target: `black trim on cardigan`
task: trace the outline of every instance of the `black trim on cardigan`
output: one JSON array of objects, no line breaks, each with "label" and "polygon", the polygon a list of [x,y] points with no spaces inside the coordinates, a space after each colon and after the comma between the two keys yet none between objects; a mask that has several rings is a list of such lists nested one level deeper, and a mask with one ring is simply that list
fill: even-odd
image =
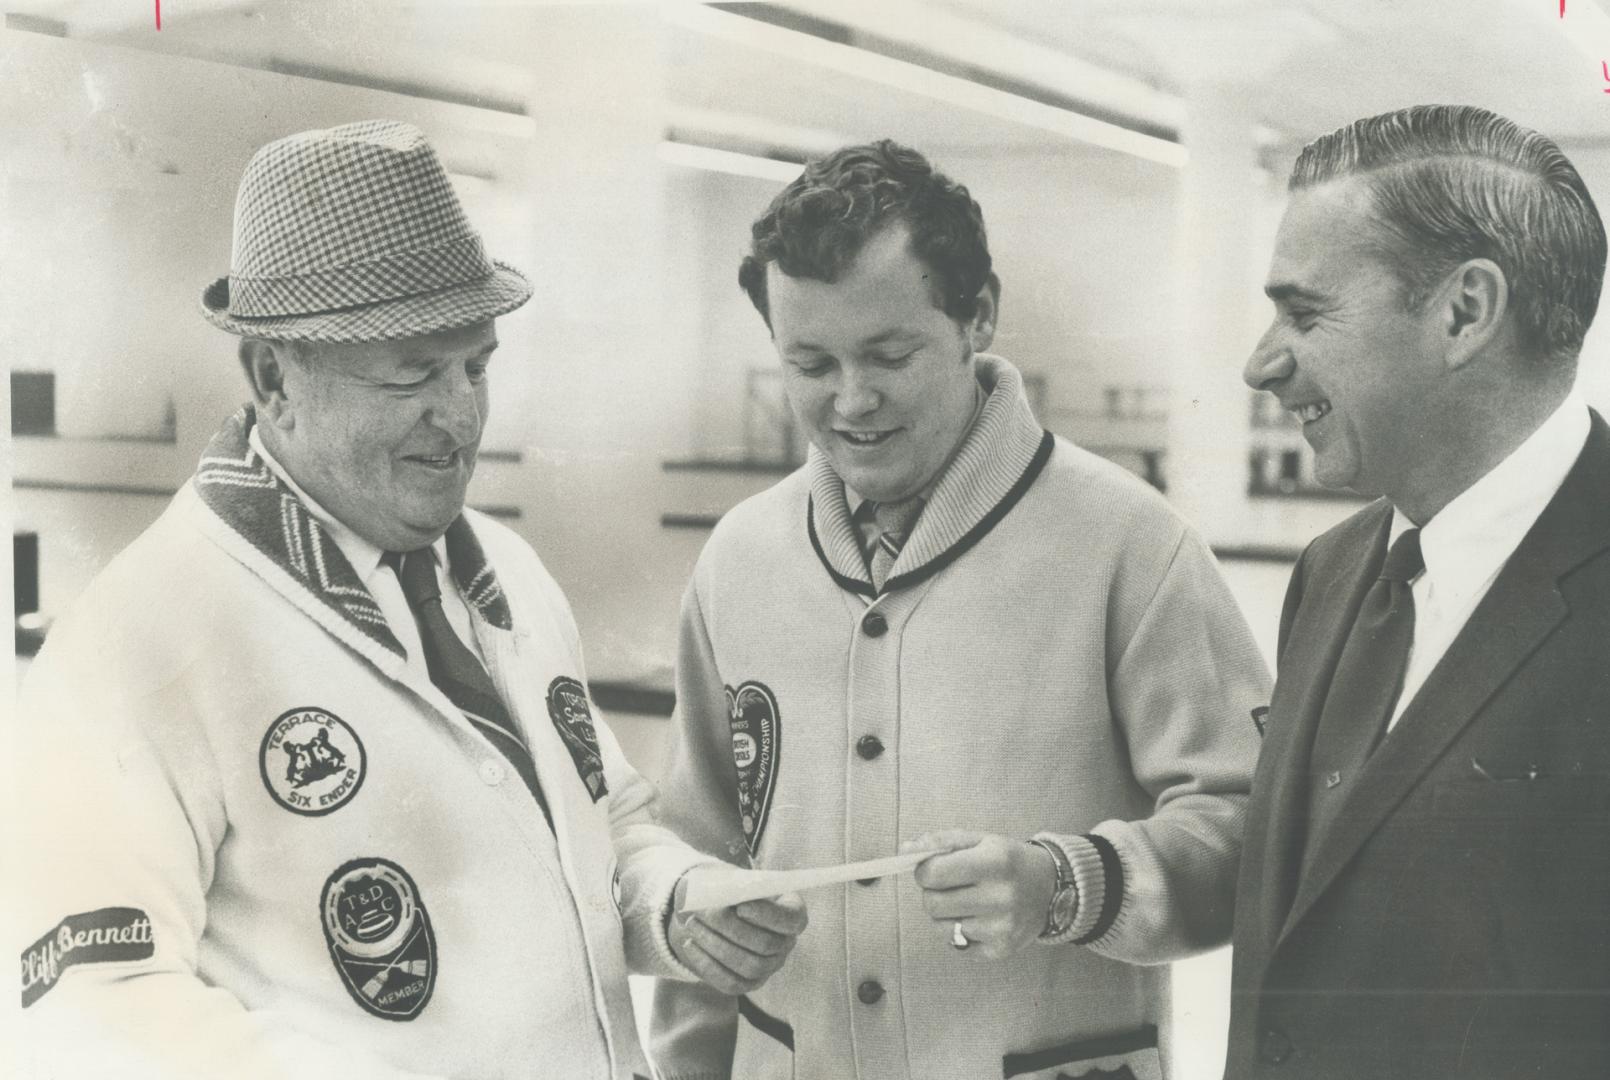
[{"label": "black trim on cardigan", "polygon": [[794,1048],[794,1037],[791,1025],[759,1008],[745,995],[740,995],[737,1000],[739,1014],[759,1031],[771,1037],[786,1047],[792,1052]]},{"label": "black trim on cardigan", "polygon": [[832,578],[842,589],[861,595],[875,597],[894,590],[918,584],[947,566],[977,543],[1014,507],[1048,462],[1055,445],[1055,438],[1050,431],[1044,431],[1040,444],[1026,469],[997,504],[949,548],[918,568],[887,579],[881,594],[870,583],[842,575],[832,565],[822,547],[814,523],[814,499],[807,498],[807,529],[812,546],[822,564]]},{"label": "black trim on cardigan", "polygon": [[[1136,1031],[1126,1034],[1101,1036],[1073,1041],[1038,1051],[1006,1054],[1003,1058],[1003,1080],[1023,1074],[1047,1069],[1077,1061],[1118,1056],[1158,1047],[1158,1028],[1154,1025],[1146,1025]],[[1095,1074],[1101,1076],[1124,1075],[1104,1070]]]},{"label": "black trim on cardigan", "polygon": [[1124,881],[1121,861],[1113,845],[1104,837],[1094,834],[1084,834],[1082,838],[1090,842],[1096,849],[1103,869],[1104,883],[1101,913],[1093,927],[1084,935],[1073,940],[1072,944],[1083,946],[1098,940],[1110,929],[1117,917],[1124,890]]}]

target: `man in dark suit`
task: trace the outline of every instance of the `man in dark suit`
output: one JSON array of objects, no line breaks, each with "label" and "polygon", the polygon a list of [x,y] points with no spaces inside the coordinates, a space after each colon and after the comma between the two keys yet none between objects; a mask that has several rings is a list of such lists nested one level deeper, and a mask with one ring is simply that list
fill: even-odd
[{"label": "man in dark suit", "polygon": [[1244,373],[1300,418],[1321,482],[1381,497],[1309,545],[1294,571],[1281,618],[1278,673],[1249,811],[1238,898],[1228,1076],[1323,1078],[1610,1078],[1610,428],[1572,392],[1577,355],[1598,303],[1606,259],[1605,229],[1579,174],[1550,140],[1477,108],[1417,107],[1359,121],[1309,144],[1296,163],[1266,290],[1278,311]]}]

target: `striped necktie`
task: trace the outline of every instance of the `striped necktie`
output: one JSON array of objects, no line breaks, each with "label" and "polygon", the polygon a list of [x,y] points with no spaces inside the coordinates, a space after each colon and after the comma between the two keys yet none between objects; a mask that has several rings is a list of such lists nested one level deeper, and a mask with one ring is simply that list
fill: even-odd
[{"label": "striped necktie", "polygon": [[406,553],[386,552],[382,560],[395,571],[415,618],[431,680],[506,757],[524,781],[552,828],[552,816],[539,782],[530,749],[520,735],[484,666],[453,630],[443,610],[434,554],[429,547]]},{"label": "striped necktie", "polygon": [[874,587],[881,593],[890,571],[923,508],[924,500],[919,497],[896,503],[875,503],[871,512],[874,533],[868,556],[869,570]]}]

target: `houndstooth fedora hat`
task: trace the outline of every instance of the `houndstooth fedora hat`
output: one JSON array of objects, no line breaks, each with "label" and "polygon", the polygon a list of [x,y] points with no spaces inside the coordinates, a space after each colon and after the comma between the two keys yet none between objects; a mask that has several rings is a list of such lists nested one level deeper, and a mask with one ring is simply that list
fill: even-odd
[{"label": "houndstooth fedora hat", "polygon": [[301,133],[271,142],[253,155],[241,182],[235,208],[231,273],[204,289],[201,306],[206,319],[230,333],[279,340],[350,342],[392,340],[460,327],[508,313],[528,301],[533,287],[517,269],[486,257],[480,238],[468,222],[441,163],[421,131],[405,122],[374,120]]}]

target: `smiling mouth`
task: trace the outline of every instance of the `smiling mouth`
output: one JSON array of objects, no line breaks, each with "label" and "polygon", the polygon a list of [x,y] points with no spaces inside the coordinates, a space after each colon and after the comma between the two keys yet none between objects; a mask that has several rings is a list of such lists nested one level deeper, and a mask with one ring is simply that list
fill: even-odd
[{"label": "smiling mouth", "polygon": [[1327,400],[1322,400],[1293,408],[1291,411],[1305,424],[1316,421],[1328,414],[1331,410],[1331,403]]},{"label": "smiling mouth", "polygon": [[445,471],[456,468],[463,458],[463,452],[458,449],[444,455],[409,455],[404,459],[434,470]]},{"label": "smiling mouth", "polygon": [[856,432],[839,430],[835,432],[839,437],[853,446],[862,447],[871,447],[879,445],[886,441],[895,434],[894,430],[878,432]]}]

